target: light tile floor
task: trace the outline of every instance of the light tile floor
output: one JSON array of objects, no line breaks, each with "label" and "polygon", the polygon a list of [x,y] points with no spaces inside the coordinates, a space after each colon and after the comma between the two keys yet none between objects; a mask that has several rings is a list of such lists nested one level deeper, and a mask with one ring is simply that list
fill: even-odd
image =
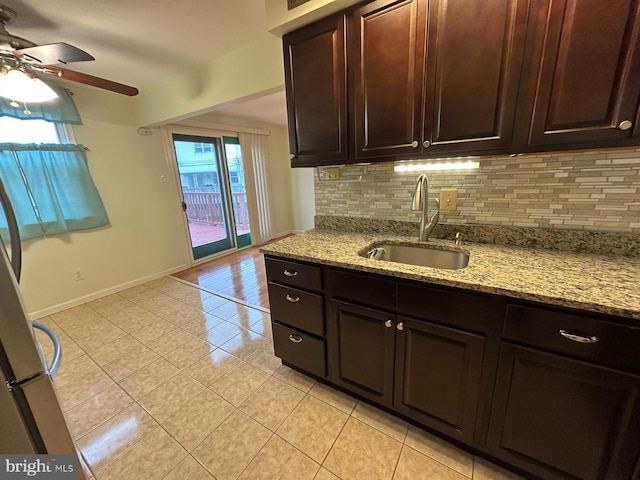
[{"label": "light tile floor", "polygon": [[[74,439],[87,465],[83,465],[88,474],[98,480],[203,480],[207,479],[376,480],[513,480],[521,478],[455,447],[368,404],[361,402],[282,365],[273,353],[269,314],[166,277],[41,319],[59,334],[63,350],[62,366],[55,382]],[[51,355],[49,342],[38,334],[46,354]]]}]

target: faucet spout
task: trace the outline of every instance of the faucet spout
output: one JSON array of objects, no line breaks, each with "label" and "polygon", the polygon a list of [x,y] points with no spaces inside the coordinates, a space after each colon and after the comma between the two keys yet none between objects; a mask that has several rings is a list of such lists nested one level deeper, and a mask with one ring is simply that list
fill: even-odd
[{"label": "faucet spout", "polygon": [[412,211],[421,211],[421,219],[418,240],[421,241],[427,241],[430,233],[437,224],[439,220],[439,201],[436,199],[436,210],[429,218],[428,209],[428,194],[429,186],[427,174],[421,174],[418,178],[414,192],[411,207]]}]

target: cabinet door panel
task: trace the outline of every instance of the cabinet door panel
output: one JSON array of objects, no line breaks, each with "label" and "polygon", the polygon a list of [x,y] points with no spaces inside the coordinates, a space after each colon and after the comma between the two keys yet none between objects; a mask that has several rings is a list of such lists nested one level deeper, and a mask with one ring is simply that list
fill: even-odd
[{"label": "cabinet door panel", "polygon": [[424,3],[417,0],[373,1],[352,13],[349,34],[349,63],[352,69],[350,89],[353,95],[355,117],[354,124],[356,147],[355,158],[362,159],[400,154],[419,153],[418,142],[412,147],[412,142],[420,140],[422,103],[422,75],[420,65],[416,66],[416,59],[424,53]]},{"label": "cabinet door panel", "polygon": [[[365,397],[387,406],[391,405],[393,389],[393,370],[395,326],[393,315],[378,311],[331,300],[327,327],[328,329],[327,338],[331,339],[328,343],[330,359],[330,378],[336,383]],[[388,319],[392,322],[389,326],[385,325]]]},{"label": "cabinet door panel", "polygon": [[403,414],[453,437],[471,443],[472,439],[478,398],[484,345],[484,340],[481,336],[399,316],[397,322],[403,324],[403,330],[397,332],[396,357],[396,371],[394,407]]},{"label": "cabinet door panel", "polygon": [[289,130],[289,140],[293,155],[292,166],[302,166],[320,163],[345,163],[347,158],[347,123],[345,18],[343,14],[328,18],[284,37],[285,80]]},{"label": "cabinet door panel", "polygon": [[532,115],[528,141],[529,145],[540,145],[623,139],[630,138],[634,129],[618,129],[621,122],[628,120],[632,124],[636,117],[640,87],[640,18],[638,14],[639,2],[635,0],[617,0],[613,2],[598,0],[546,0],[536,2],[537,8],[531,22],[530,36],[532,43],[530,55],[534,63],[525,69],[532,84],[528,106]]},{"label": "cabinet door panel", "polygon": [[466,0],[439,0],[431,3],[436,7],[430,7],[431,25],[438,25],[429,32],[426,77],[428,81],[424,138],[431,141],[432,145],[426,152],[433,150],[490,149],[509,147],[511,143],[524,41],[528,0],[490,0],[479,2],[470,2]]},{"label": "cabinet door panel", "polygon": [[491,454],[542,477],[592,480],[610,478],[631,478],[638,451],[638,407],[640,378],[575,360],[503,343],[487,447]]}]

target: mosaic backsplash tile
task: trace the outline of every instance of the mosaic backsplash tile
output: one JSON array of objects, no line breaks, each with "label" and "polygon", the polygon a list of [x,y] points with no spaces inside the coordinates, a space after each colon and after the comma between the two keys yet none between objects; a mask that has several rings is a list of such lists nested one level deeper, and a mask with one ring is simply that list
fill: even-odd
[{"label": "mosaic backsplash tile", "polygon": [[[431,206],[442,188],[458,188],[458,210],[440,212],[440,224],[469,224],[636,233],[640,232],[640,148],[581,152],[567,152],[509,157],[481,157],[479,170],[429,172]],[[320,216],[341,216],[382,220],[419,222],[419,213],[410,211],[411,198],[418,173],[394,173],[392,163],[366,166],[345,166],[340,169],[342,182],[315,181],[316,214]],[[343,181],[357,179],[362,174],[362,182]]]}]

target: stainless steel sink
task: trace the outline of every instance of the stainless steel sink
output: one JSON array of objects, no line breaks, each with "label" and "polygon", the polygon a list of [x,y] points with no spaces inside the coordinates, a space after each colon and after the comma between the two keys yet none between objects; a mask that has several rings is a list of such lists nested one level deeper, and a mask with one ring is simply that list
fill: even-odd
[{"label": "stainless steel sink", "polygon": [[469,254],[460,250],[453,250],[441,249],[430,246],[416,246],[385,244],[380,244],[369,248],[360,255],[373,260],[387,261],[443,269],[449,269],[454,270],[466,268],[469,262]]}]

